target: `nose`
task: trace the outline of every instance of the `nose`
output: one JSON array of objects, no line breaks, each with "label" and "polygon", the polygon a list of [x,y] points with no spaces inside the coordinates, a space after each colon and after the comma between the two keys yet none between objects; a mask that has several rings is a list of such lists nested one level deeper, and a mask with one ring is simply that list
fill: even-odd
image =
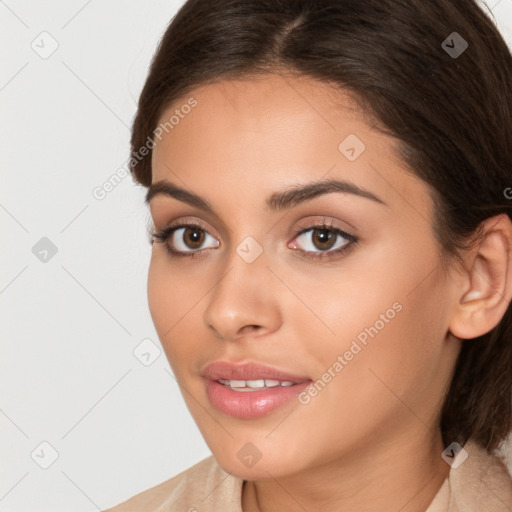
[{"label": "nose", "polygon": [[205,324],[213,331],[216,337],[227,340],[237,340],[250,334],[259,336],[279,329],[281,322],[281,311],[278,303],[279,297],[279,291],[275,288],[279,283],[266,264],[264,253],[251,263],[244,261],[234,250],[232,255],[224,268],[227,269],[214,287],[211,293],[204,298],[208,301],[203,316]]}]

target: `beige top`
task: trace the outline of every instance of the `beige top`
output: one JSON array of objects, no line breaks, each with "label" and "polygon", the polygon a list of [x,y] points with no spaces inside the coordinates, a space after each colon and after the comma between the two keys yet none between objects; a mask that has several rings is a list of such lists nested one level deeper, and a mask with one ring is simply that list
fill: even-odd
[{"label": "beige top", "polygon": [[[138,494],[105,512],[242,512],[241,499],[243,479],[232,476],[220,467],[213,456],[209,456],[181,473],[162,483]],[[512,512],[512,479],[503,462],[496,456],[489,455],[485,450],[472,441],[468,441],[464,447],[469,456],[458,468],[452,467],[442,486],[425,512]]]}]

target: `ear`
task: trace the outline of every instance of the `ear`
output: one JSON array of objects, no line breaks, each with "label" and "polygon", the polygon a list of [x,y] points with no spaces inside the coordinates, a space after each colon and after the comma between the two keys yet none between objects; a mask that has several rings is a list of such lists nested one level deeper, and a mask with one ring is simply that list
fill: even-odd
[{"label": "ear", "polygon": [[512,297],[512,224],[507,214],[500,214],[487,219],[481,224],[483,240],[475,247],[468,251],[464,259],[464,271],[460,286],[459,300],[455,307],[448,330],[459,339],[470,339],[486,334],[499,324],[507,309]]}]

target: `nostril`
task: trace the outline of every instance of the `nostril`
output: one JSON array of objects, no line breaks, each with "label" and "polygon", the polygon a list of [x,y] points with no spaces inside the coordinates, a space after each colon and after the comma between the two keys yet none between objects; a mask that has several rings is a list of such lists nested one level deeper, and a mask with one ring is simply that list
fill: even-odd
[{"label": "nostril", "polygon": [[243,327],[240,331],[242,334],[246,332],[247,331],[249,332],[260,329],[261,327],[260,325],[252,324],[251,325],[247,325]]}]

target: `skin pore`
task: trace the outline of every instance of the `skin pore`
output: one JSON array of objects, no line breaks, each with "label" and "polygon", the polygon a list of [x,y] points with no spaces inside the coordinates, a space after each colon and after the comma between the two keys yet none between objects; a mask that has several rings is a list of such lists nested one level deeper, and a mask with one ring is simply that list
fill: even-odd
[{"label": "skin pore", "polygon": [[[204,199],[211,207],[211,212],[164,193],[152,195],[149,205],[156,233],[171,225],[199,224],[203,235],[199,240],[180,228],[166,241],[154,241],[148,276],[148,298],[152,319],[188,408],[211,451],[224,470],[243,479],[242,507],[245,512],[336,510],[422,512],[428,507],[451,468],[443,459],[439,414],[463,340],[486,333],[500,321],[510,297],[510,220],[503,216],[489,224],[490,233],[479,254],[468,253],[467,269],[442,272],[440,250],[433,233],[433,205],[427,185],[404,169],[394,153],[396,141],[372,128],[349,95],[310,78],[289,78],[269,74],[253,80],[221,81],[199,87],[163,112],[163,121],[192,95],[198,104],[155,144],[152,157],[152,185],[164,180]],[[257,362],[317,380],[347,351],[360,333],[378,324],[378,332],[362,347],[306,405],[295,400],[257,419],[236,419],[212,407],[200,371],[211,361]],[[379,198],[382,202],[351,193],[330,192],[278,209],[267,208],[266,200],[273,194],[311,183],[326,180],[345,180]],[[235,250],[249,235],[263,248],[261,254],[249,264]],[[365,145],[364,151],[352,162],[338,146],[352,133]],[[249,442],[262,454],[258,462],[248,468],[236,454]],[[352,243],[332,229],[343,230],[358,240]],[[169,255],[166,246],[185,253],[184,257]],[[334,237],[331,244],[325,242],[328,233]],[[347,252],[334,253],[345,244]]]}]

